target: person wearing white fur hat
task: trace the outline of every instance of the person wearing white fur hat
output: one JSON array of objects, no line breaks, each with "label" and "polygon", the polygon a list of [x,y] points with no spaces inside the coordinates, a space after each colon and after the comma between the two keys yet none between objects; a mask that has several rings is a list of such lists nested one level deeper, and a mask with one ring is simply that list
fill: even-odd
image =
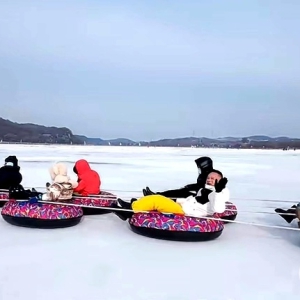
[{"label": "person wearing white fur hat", "polygon": [[42,200],[68,200],[72,198],[73,190],[75,188],[79,185],[78,184],[75,180],[73,180],[68,176],[67,167],[64,163],[59,162],[52,166],[49,170],[50,175],[52,180],[52,185],[48,182],[46,185],[47,189],[47,193],[46,193],[42,196]]}]

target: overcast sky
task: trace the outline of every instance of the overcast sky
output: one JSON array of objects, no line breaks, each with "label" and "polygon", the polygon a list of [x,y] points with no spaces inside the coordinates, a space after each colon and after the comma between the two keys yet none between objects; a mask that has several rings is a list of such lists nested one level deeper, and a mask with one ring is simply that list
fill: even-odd
[{"label": "overcast sky", "polygon": [[118,0],[54,0],[48,1],[36,0],[1,0],[0,5],[0,116],[17,122],[30,122],[39,124],[70,127],[73,133],[105,138],[125,137],[137,140],[148,140],[196,135],[212,137],[264,134],[274,136],[286,135],[300,137],[300,0],[228,0],[224,1],[210,0]]}]

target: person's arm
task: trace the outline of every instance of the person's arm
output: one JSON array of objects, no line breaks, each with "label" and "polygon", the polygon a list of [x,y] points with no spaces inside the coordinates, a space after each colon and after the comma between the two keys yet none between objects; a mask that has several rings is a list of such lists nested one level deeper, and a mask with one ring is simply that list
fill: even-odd
[{"label": "person's arm", "polygon": [[217,191],[212,192],[208,195],[210,211],[218,213],[222,213],[225,211],[226,207],[226,202],[229,201],[230,197],[229,189],[228,188],[224,188],[221,192],[215,192]]}]

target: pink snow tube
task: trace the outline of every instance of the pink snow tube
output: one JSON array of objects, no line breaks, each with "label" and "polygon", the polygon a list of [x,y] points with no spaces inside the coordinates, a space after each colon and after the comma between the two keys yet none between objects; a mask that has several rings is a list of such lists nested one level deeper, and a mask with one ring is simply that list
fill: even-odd
[{"label": "pink snow tube", "polygon": [[152,212],[148,213],[135,213],[129,221],[131,229],[136,233],[150,237],[164,239],[182,241],[202,241],[215,239],[220,236],[224,228],[224,225],[222,221],[200,218],[171,214],[164,214],[157,212]]},{"label": "pink snow tube", "polygon": [[79,205],[88,206],[90,207],[82,207],[82,208],[84,215],[91,215],[102,214],[111,212],[110,210],[106,209],[101,210],[100,207],[109,208],[113,203],[117,203],[117,196],[111,193],[103,191],[101,191],[99,195],[81,196],[77,195],[73,195],[73,199],[69,202],[75,204]]},{"label": "pink snow tube", "polygon": [[9,199],[9,192],[1,191],[0,192],[0,207],[3,207],[6,202],[7,204],[7,202]]},{"label": "pink snow tube", "polygon": [[81,220],[83,213],[82,209],[79,207],[69,206],[65,205],[51,204],[30,201],[23,201],[9,200],[4,206],[2,210],[1,214],[4,220],[13,225],[25,227],[38,228],[61,228],[73,226],[77,225]]},{"label": "pink snow tube", "polygon": [[237,208],[234,204],[230,202],[226,202],[226,208],[224,212],[219,214],[220,213],[216,213],[212,216],[215,218],[219,218],[225,221],[224,223],[226,223],[226,220],[232,221],[236,219],[237,215]]}]

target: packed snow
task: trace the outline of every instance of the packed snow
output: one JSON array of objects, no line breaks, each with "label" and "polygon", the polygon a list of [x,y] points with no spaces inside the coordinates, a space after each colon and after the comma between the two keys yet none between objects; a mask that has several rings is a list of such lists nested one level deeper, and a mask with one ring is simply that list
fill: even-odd
[{"label": "packed snow", "polygon": [[[142,196],[142,188],[148,186],[155,191],[176,188],[195,181],[198,175],[194,160],[201,156],[210,156],[214,161],[214,166],[227,176],[233,203],[237,205],[239,212],[236,221],[271,225],[267,227],[239,224],[226,224],[222,235],[214,241],[188,243],[159,240],[140,236],[131,231],[127,222],[123,222],[114,214],[85,216],[79,225],[70,228],[48,230],[24,228],[13,226],[0,219],[0,300],[51,300],[55,299],[78,300],[168,300],[221,300],[300,299],[300,231],[287,230],[297,227],[296,221],[289,225],[273,211],[275,207],[290,207],[293,203],[264,202],[257,199],[294,200],[300,202],[300,151],[173,148],[67,146],[15,145],[1,144],[0,149],[0,159],[3,163],[8,154],[18,156],[25,187],[37,187],[43,191],[46,182],[50,180],[48,170],[53,163],[60,161],[67,162],[69,173],[76,178],[71,169],[75,161],[84,157],[90,162],[92,167],[100,173],[102,181],[102,189],[112,191],[124,199]],[[284,226],[288,229],[277,229],[270,226]]]}]

